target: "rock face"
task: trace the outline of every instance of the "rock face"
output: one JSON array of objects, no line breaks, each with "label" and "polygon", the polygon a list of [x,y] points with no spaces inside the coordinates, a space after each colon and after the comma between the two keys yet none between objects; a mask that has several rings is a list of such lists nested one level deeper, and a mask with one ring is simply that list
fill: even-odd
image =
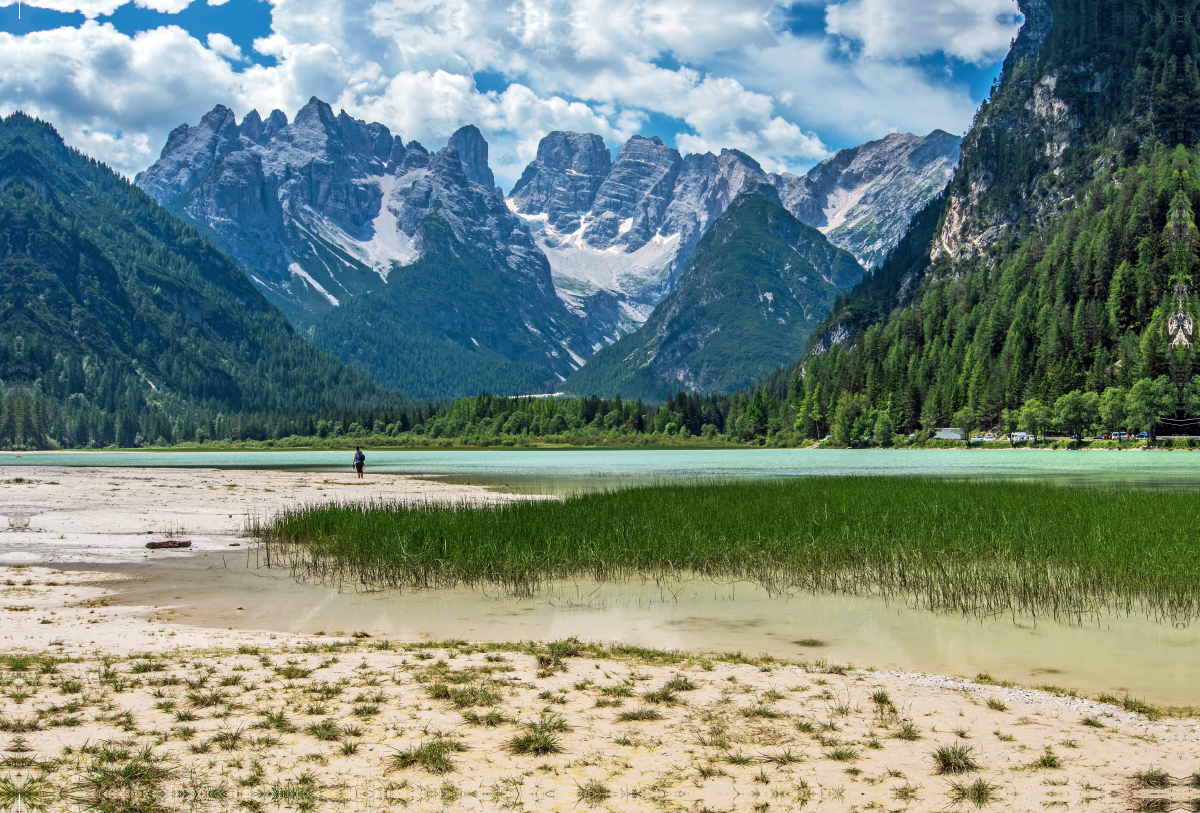
[{"label": "rock face", "polygon": [[782,206],[776,189],[765,179],[751,180],[699,242],[674,291],[659,304],[641,329],[599,352],[563,386],[569,393],[663,399],[677,390],[732,391],[794,360],[803,350],[809,334],[825,316],[837,295],[860,280],[864,271],[851,254],[832,245],[818,230],[802,224]]},{"label": "rock face", "polygon": [[[229,110],[218,106],[197,127],[176,129],[158,161],[135,180],[137,184],[163,205],[199,226],[246,269],[254,281],[290,318],[348,361],[355,361],[379,380],[396,387],[396,379],[373,368],[345,328],[345,313],[333,320],[342,327],[324,330],[321,322],[366,295],[384,295],[396,270],[412,266],[403,284],[421,286],[414,273],[454,274],[444,263],[414,264],[435,253],[450,262],[470,255],[470,269],[457,288],[432,286],[441,299],[425,300],[423,313],[405,313],[404,297],[389,294],[396,302],[395,324],[375,324],[371,335],[387,335],[398,329],[415,342],[418,334],[440,339],[452,334],[463,352],[491,354],[492,362],[512,362],[524,370],[516,381],[488,379],[488,387],[507,392],[536,380],[538,392],[565,378],[591,354],[582,320],[567,311],[555,293],[549,265],[521,219],[507,210],[489,169],[487,143],[473,125],[457,130],[445,148],[432,154],[415,141],[406,145],[383,125],[356,120],[313,97],[291,123],[277,110],[265,122],[253,111],[238,126]],[[431,369],[428,374],[406,377],[410,395],[469,394],[482,382],[462,380],[449,392],[431,384],[439,375]],[[451,311],[462,324],[489,324],[492,329],[475,332],[449,330],[444,322]],[[499,312],[480,313],[481,302],[494,303],[500,296]]]},{"label": "rock face", "polygon": [[[1074,194],[1074,189],[1057,182],[1071,156],[1066,151],[1085,123],[1085,112],[1098,106],[1094,100],[1113,95],[1120,66],[1074,66],[1077,72],[1093,74],[1082,93],[1076,88],[1064,95],[1073,96],[1078,108],[1073,112],[1058,90],[1062,67],[1052,63],[1034,64],[1054,25],[1054,14],[1047,0],[1019,0],[1019,6],[1026,19],[1007,59],[1003,73],[1002,105],[983,108],[968,136],[964,165],[951,190],[941,229],[929,251],[931,259],[943,254],[954,260],[972,258],[992,245],[1013,227],[1036,223]],[[1020,163],[1013,154],[1020,150],[1031,151],[1044,161],[1043,172],[1020,178],[996,169]],[[1015,71],[1024,61],[1026,70]]]},{"label": "rock face", "polygon": [[[624,145],[611,166],[600,136],[558,132],[548,135],[509,198],[510,209],[525,218],[551,265],[557,290],[572,311],[589,320],[590,336],[602,335],[596,349],[636,329],[660,301],[670,293],[704,233],[751,181],[765,181],[777,187],[782,204],[802,223],[821,229],[833,244],[848,250],[870,268],[898,242],[913,215],[945,188],[958,162],[960,139],[937,130],[927,136],[895,135],[839,153],[803,176],[766,173],[754,158],[734,150],[682,156],[659,140],[635,137]],[[600,312],[593,305],[595,295],[605,291],[619,306]]]},{"label": "rock face", "polygon": [[907,134],[895,134],[839,153],[815,167],[804,178],[788,174],[773,176],[784,206],[802,222],[820,229],[834,244],[851,252],[867,268],[878,265],[904,234],[913,215],[944,190],[953,176],[961,151],[961,138],[940,130],[923,137]]},{"label": "rock face", "polygon": [[610,152],[599,135],[555,131],[543,138],[539,144],[536,160],[528,165],[509,196],[510,205],[518,214],[533,215],[545,214],[548,225],[559,232],[569,234],[579,229],[581,214],[590,211],[597,192],[610,172],[612,161]]},{"label": "rock face", "polygon": [[528,166],[509,198],[509,207],[526,220],[551,265],[557,290],[572,311],[587,319],[596,350],[635,330],[675,285],[679,272],[707,227],[722,213],[750,177],[766,177],[757,162],[738,151],[684,157],[657,138],[633,137],[622,147],[612,164],[600,136],[557,132],[542,139],[536,160]]}]

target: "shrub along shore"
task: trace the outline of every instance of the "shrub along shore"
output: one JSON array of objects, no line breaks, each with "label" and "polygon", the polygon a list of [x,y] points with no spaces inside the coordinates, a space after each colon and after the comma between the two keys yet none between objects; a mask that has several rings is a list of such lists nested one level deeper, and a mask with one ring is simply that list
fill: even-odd
[{"label": "shrub along shore", "polygon": [[774,591],[812,590],[881,595],[933,610],[980,616],[1017,614],[1077,621],[1108,613],[1146,613],[1172,623],[1189,623],[1200,615],[1200,550],[1194,543],[1200,529],[1195,492],[1066,487],[1026,482],[954,482],[892,477],[815,477],[790,480],[654,486],[493,507],[339,503],[291,508],[251,528],[273,565],[291,568],[296,577],[377,587],[420,588],[490,586],[527,596],[556,579],[705,578],[752,581]]}]

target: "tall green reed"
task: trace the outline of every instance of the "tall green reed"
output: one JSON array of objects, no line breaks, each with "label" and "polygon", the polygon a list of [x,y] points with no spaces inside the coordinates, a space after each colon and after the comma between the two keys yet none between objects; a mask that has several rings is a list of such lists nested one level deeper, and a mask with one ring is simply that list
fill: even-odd
[{"label": "tall green reed", "polygon": [[526,596],[553,580],[704,577],[755,582],[772,591],[811,590],[891,596],[928,609],[986,616],[1011,613],[1074,620],[1105,613],[1146,613],[1179,625],[1200,616],[1200,527],[1197,492],[1065,487],[1027,482],[973,482],[875,477],[816,477],[787,480],[656,486],[491,507],[392,504],[379,502],[321,504],[290,509],[251,528],[272,563],[289,567],[301,578],[393,588],[492,586]]}]

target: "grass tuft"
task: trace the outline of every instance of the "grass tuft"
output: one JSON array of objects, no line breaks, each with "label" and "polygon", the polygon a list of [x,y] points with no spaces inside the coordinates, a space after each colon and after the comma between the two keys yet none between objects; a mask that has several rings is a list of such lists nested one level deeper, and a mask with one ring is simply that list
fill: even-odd
[{"label": "grass tuft", "polygon": [[620,712],[616,718],[618,722],[637,722],[656,721],[664,719],[663,714],[655,708],[649,707],[644,707]]},{"label": "grass tuft", "polygon": [[936,773],[955,775],[971,772],[980,769],[974,758],[974,747],[955,743],[950,745],[939,746],[931,755],[935,763]]},{"label": "grass tuft", "polygon": [[952,782],[950,786],[950,798],[955,803],[969,802],[980,809],[996,800],[999,786],[990,783],[983,779],[978,779],[969,784],[962,782]]},{"label": "grass tuft", "polygon": [[410,749],[399,751],[391,757],[392,768],[401,769],[418,767],[432,774],[444,774],[453,771],[454,767],[450,754],[465,751],[466,747],[459,739],[439,737],[429,742],[423,743]]},{"label": "grass tuft", "polygon": [[1138,787],[1144,789],[1164,789],[1169,788],[1172,784],[1172,780],[1169,774],[1162,770],[1153,767],[1145,771],[1136,772],[1133,776],[1135,782]]}]

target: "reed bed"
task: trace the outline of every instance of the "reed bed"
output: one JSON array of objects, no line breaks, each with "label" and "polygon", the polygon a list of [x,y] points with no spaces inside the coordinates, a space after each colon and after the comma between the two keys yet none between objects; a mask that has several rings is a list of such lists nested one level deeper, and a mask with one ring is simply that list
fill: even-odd
[{"label": "reed bed", "polygon": [[496,507],[339,503],[297,507],[251,527],[271,563],[291,568],[297,577],[380,588],[498,587],[516,595],[531,595],[551,581],[572,578],[615,581],[633,578],[746,580],[778,592],[802,590],[884,595],[929,609],[983,616],[1008,614],[1076,620],[1109,613],[1144,613],[1175,624],[1188,624],[1200,614],[1200,492],[1068,487],[1026,482],[973,482],[877,477],[815,477],[788,480],[652,486],[545,501],[517,502]]}]

